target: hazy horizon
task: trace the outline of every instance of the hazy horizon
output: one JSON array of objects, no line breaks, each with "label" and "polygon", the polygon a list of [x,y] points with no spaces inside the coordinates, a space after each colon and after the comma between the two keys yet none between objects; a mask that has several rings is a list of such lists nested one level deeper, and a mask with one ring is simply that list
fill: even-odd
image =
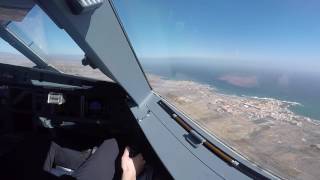
[{"label": "hazy horizon", "polygon": [[[284,0],[280,1],[276,0],[260,1],[251,0],[235,1],[230,0],[222,1],[201,0],[198,4],[180,0],[173,1],[165,0],[158,1],[134,0],[129,2],[121,0],[113,0],[121,21],[137,56],[143,64],[152,63],[152,59],[160,61],[154,63],[167,63],[166,59],[184,59],[183,64],[197,62],[207,65],[212,63],[218,65],[240,67],[278,69],[301,72],[309,72],[316,73],[320,71],[320,25],[318,21],[320,13],[316,7],[320,6],[320,1]],[[50,60],[54,60],[53,56],[62,55],[83,56],[83,52],[69,36],[65,31],[57,27],[53,21],[36,5],[21,22],[14,22],[7,27],[12,30],[28,44],[32,42],[32,46],[43,56]],[[3,52],[17,53],[17,51],[0,39],[0,47]]]}]

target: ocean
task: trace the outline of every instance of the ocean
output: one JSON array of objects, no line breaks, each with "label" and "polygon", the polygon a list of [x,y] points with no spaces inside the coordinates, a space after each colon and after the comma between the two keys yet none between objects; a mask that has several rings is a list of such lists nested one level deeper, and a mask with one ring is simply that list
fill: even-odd
[{"label": "ocean", "polygon": [[266,98],[272,98],[285,101],[295,102],[300,104],[291,107],[291,110],[300,115],[308,117],[320,121],[320,73],[310,72],[305,72],[297,70],[290,70],[290,68],[275,67],[275,68],[270,67],[242,65],[213,62],[206,60],[200,60],[166,59],[148,60],[146,59],[141,62],[145,72],[161,76],[164,78],[174,80],[189,80],[204,84],[210,85],[222,93],[243,96]]}]

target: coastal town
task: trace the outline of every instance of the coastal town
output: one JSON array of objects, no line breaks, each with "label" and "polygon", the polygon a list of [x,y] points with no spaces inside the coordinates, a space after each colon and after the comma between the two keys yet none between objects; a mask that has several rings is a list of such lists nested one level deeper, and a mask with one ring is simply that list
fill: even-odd
[{"label": "coastal town", "polygon": [[208,85],[198,83],[191,81],[183,81],[167,80],[155,75],[148,75],[148,78],[155,92],[167,99],[180,110],[190,117],[205,130],[212,135],[220,139],[231,148],[235,150],[245,158],[264,168],[269,170],[282,177],[290,179],[318,179],[320,173],[318,169],[320,166],[320,127],[317,120],[299,115],[289,109],[293,106],[300,106],[299,103],[283,101],[269,98],[248,97],[225,94]]}]

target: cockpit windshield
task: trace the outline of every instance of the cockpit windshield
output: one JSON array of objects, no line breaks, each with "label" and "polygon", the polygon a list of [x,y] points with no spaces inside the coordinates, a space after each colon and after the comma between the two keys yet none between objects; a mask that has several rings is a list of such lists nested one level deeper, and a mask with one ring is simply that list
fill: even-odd
[{"label": "cockpit windshield", "polygon": [[81,61],[84,57],[84,53],[79,47],[72,39],[64,30],[59,28],[42,10],[39,6],[35,5],[28,13],[21,22],[12,21],[7,25],[7,29],[14,34],[21,40],[39,56],[47,63],[51,65],[60,71],[65,73],[98,79],[106,80],[110,80],[102,73],[98,69],[93,70],[90,66],[83,66]]},{"label": "cockpit windshield", "polygon": [[114,0],[113,2],[134,49],[154,90],[190,117],[200,126],[211,135],[217,137],[248,159],[258,165],[288,179],[318,179],[320,175],[320,119],[320,22],[320,1],[278,0],[259,1],[251,0],[203,0],[199,1],[171,0]]}]

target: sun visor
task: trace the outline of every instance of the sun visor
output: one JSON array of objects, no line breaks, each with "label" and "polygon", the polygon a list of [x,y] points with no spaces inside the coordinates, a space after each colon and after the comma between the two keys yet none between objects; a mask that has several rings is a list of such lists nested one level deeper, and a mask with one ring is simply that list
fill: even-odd
[{"label": "sun visor", "polygon": [[31,0],[1,0],[0,3],[0,21],[22,21],[23,19],[29,11],[30,10],[31,10],[34,5],[34,2]]}]

